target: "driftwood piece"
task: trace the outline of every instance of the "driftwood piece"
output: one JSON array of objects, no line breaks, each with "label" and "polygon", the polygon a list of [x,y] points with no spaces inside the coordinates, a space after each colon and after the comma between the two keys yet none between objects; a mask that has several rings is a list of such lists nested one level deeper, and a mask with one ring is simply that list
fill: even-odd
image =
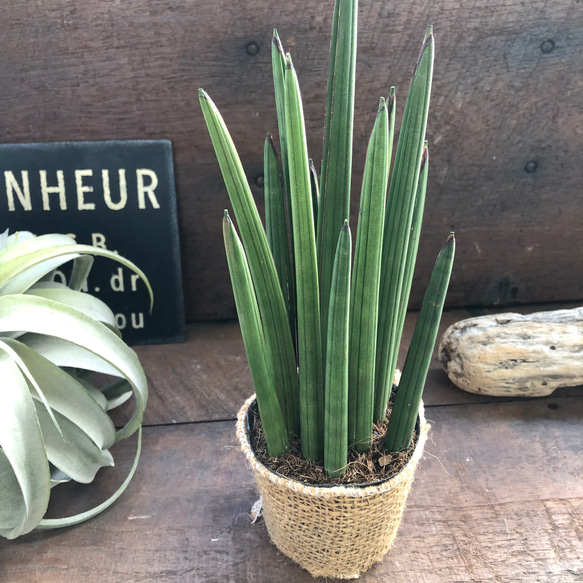
[{"label": "driftwood piece", "polygon": [[483,316],[463,320],[449,327],[443,335],[439,348],[439,359],[452,382],[460,388],[473,393],[497,396],[547,396],[560,387],[571,387],[583,384],[583,308],[576,308],[534,313],[526,316],[514,313]]}]

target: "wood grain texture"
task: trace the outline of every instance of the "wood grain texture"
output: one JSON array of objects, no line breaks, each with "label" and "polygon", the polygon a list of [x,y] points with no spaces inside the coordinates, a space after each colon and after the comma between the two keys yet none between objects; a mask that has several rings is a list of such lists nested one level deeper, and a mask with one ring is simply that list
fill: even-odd
[{"label": "wood grain texture", "polygon": [[146,424],[177,423],[233,419],[244,400],[254,392],[239,326],[235,321],[210,323],[203,322],[187,325],[185,344],[135,347],[148,378],[150,395],[144,419]]},{"label": "wood grain texture", "polygon": [[[145,369],[149,384],[149,398],[144,418],[146,425],[210,421],[234,419],[242,403],[253,391],[251,379],[238,324],[232,321],[211,323],[201,322],[187,325],[185,344],[135,347]],[[455,405],[492,402],[493,397],[471,394],[457,388],[451,383],[437,360],[436,348],[423,398],[427,406],[442,405]],[[484,309],[470,311],[457,309],[443,312],[439,335],[451,325],[461,320],[493,311]],[[399,356],[399,366],[402,368],[418,314],[412,312],[407,315]],[[583,396],[583,387],[569,389],[559,389],[558,396]],[[128,418],[124,414],[116,412],[116,420],[119,425]],[[538,306],[521,308],[524,313],[539,310]]]},{"label": "wood grain texture", "polygon": [[[583,578],[583,534],[580,520],[583,509],[583,490],[580,427],[583,405],[580,399],[562,398],[427,408],[433,427],[426,457],[420,465],[396,545],[386,558],[359,579],[364,583],[391,581],[397,583],[431,583],[512,581],[518,583],[573,583]],[[283,556],[269,543],[263,522],[251,526],[248,514],[256,495],[250,472],[235,441],[233,421],[145,428],[142,462],[129,489],[117,503],[97,519],[78,527],[52,532],[35,532],[16,541],[0,540],[0,578],[3,583],[85,581],[89,583],[119,583],[152,581],[202,583],[308,583],[313,578]],[[80,510],[92,501],[102,500],[120,480],[131,460],[133,443],[121,443],[117,449],[118,467],[101,473],[94,486],[59,487],[51,513],[61,513],[65,504]]]},{"label": "wood grain texture", "polygon": [[583,384],[583,366],[580,361],[583,350],[583,307],[574,309],[552,310],[525,315],[508,313],[491,315],[465,319],[448,328],[443,335],[438,348],[438,357],[449,378],[456,386],[473,393],[500,396],[514,396],[533,397],[548,396],[560,387],[571,387]]},{"label": "wood grain texture", "polygon": [[[481,0],[468,5],[450,0],[401,2],[361,1],[355,125],[354,193],[359,191],[367,139],[380,95],[387,95],[390,85],[396,84],[400,119],[409,80],[426,24],[434,24],[436,37],[435,78],[428,130],[431,164],[425,223],[411,303],[418,306],[437,251],[451,229],[456,229],[459,246],[448,302],[458,306],[581,299],[582,272],[572,266],[581,262],[583,210],[578,201],[583,171],[577,155],[583,143],[581,106],[583,17],[578,0],[491,3]],[[238,147],[255,195],[260,201],[263,191],[254,181],[262,172],[262,150],[265,133],[276,129],[270,73],[269,46],[272,28],[276,25],[286,48],[293,53],[305,102],[310,153],[317,162],[320,157],[332,2],[290,0],[284,4],[267,1],[134,0],[119,2],[56,0],[52,2],[23,3],[12,0],[4,2],[0,30],[2,41],[0,109],[2,143],[71,140],[170,138],[174,145],[187,320],[233,317],[234,308],[222,246],[220,222],[227,198],[197,102],[197,87],[204,86],[222,110]],[[249,55],[245,46],[256,41],[260,52]],[[353,203],[353,223],[358,209]]]},{"label": "wood grain texture", "polygon": [[[186,344],[156,347],[137,347],[150,382],[151,396],[146,413],[143,452],[137,474],[124,495],[101,516],[83,525],[58,531],[34,532],[15,541],[0,540],[0,582],[5,583],[57,583],[83,581],[90,583],[133,583],[155,581],[178,583],[307,583],[314,579],[276,551],[269,541],[263,523],[251,525],[248,513],[256,497],[253,481],[235,438],[233,416],[251,387],[238,326],[230,322],[189,324]],[[509,400],[470,394],[453,387],[435,360],[425,389],[426,414],[433,427],[395,546],[383,561],[360,579],[365,583],[389,581],[396,583],[506,582],[521,583],[572,583],[583,580],[583,459],[581,452],[582,389],[560,389],[550,398]],[[116,467],[102,470],[92,485],[68,484],[55,489],[49,517],[79,512],[105,499],[121,483],[132,461],[136,437],[113,446]],[[465,309],[445,312],[442,329],[470,314]],[[408,314],[404,342],[409,341],[416,314]]]}]

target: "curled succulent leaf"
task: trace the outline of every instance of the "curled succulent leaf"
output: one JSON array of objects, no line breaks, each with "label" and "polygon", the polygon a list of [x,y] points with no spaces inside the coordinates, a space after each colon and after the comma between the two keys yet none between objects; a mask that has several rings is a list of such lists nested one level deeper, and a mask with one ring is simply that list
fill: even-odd
[{"label": "curled succulent leaf", "polygon": [[[94,259],[85,253],[107,256],[132,269],[143,278],[152,299],[151,288],[145,276],[135,265],[121,257],[101,249],[77,244],[66,235],[48,235],[36,237],[29,233],[4,234],[0,240],[0,367],[4,376],[0,394],[0,536],[15,538],[35,528],[57,528],[87,520],[111,505],[127,487],[138,462],[140,445],[130,475],[112,496],[99,506],[79,515],[61,519],[43,520],[52,486],[72,479],[84,483],[92,481],[99,468],[114,464],[108,449],[117,441],[138,432],[141,437],[141,423],[147,399],[146,377],[134,351],[123,342],[114,326],[113,314],[102,301],[78,290],[86,279]],[[135,407],[128,424],[116,431],[106,410],[122,402],[110,403],[107,396],[83,374],[91,370],[105,372],[124,381],[135,398]],[[51,271],[70,259],[76,261],[69,287],[52,281]]]}]

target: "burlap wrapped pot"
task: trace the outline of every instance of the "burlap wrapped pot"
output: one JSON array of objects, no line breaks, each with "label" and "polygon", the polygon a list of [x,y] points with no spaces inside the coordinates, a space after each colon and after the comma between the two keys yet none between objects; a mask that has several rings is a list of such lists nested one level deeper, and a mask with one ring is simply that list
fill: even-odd
[{"label": "burlap wrapped pot", "polygon": [[391,547],[396,536],[417,465],[422,455],[429,427],[425,419],[422,404],[419,415],[419,434],[414,452],[409,462],[396,476],[369,486],[348,485],[328,487],[311,486],[276,474],[257,460],[251,446],[247,418],[248,409],[256,399],[254,395],[245,402],[238,415],[237,434],[243,451],[252,468],[262,500],[264,518],[270,538],[279,550],[315,576],[345,579],[357,578],[385,555]]}]

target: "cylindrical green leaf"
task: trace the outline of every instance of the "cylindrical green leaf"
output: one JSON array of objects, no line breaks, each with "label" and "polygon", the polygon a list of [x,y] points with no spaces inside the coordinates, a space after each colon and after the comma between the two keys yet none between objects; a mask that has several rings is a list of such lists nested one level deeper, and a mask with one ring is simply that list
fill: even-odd
[{"label": "cylindrical green leaf", "polygon": [[397,343],[398,339],[399,311],[414,207],[426,129],[433,68],[434,45],[432,27],[428,27],[410,87],[396,152],[394,166],[390,184],[385,222],[382,262],[377,350],[376,392],[382,394],[374,400],[381,402],[388,398],[393,379],[394,371],[390,368],[394,360],[394,351],[398,350]]},{"label": "cylindrical green leaf", "polygon": [[[295,312],[296,306],[295,268],[293,234],[291,227],[291,208],[288,151],[285,122],[285,80],[286,60],[283,46],[276,30],[274,28],[272,40],[272,65],[276,108],[280,148],[283,183],[283,189],[285,200],[286,216],[289,240],[290,264],[289,310],[293,343],[297,347],[297,324]],[[298,417],[296,423],[299,431],[299,411],[297,407],[295,412]]]},{"label": "cylindrical green leaf", "polygon": [[271,50],[275,100],[278,126],[282,166],[284,189],[288,207],[290,206],[288,155],[288,150],[286,134],[285,113],[285,76],[286,62],[284,49],[276,29],[273,33]]},{"label": "cylindrical green leaf", "polygon": [[347,464],[348,442],[348,343],[350,291],[351,245],[350,231],[347,220],[339,236],[331,286],[325,380],[325,419],[324,442],[324,466],[328,476],[343,476]]},{"label": "cylindrical green leaf", "polygon": [[[396,330],[395,349],[391,351],[391,360],[389,369],[394,371],[397,365],[398,351],[404,326],[414,272],[421,230],[425,200],[428,175],[428,156],[427,143],[425,143],[422,159],[420,174],[412,219],[410,239],[407,249],[406,262],[401,298],[397,316],[398,320]],[[392,381],[384,387],[384,391],[375,391],[375,420],[383,420],[386,415],[386,410],[392,387]]]},{"label": "cylindrical green leaf", "polygon": [[285,114],[288,154],[296,282],[298,333],[299,387],[300,397],[300,420],[302,452],[306,458],[317,461],[323,458],[323,410],[322,355],[321,349],[319,289],[309,168],[303,112],[298,82],[289,54],[285,76]]},{"label": "cylindrical green leaf", "polygon": [[[292,272],[289,224],[282,186],[280,170],[271,134],[267,135],[264,148],[264,187],[265,209],[265,223],[267,239],[272,253],[289,317],[290,327],[295,345],[296,334],[295,299],[294,279]],[[289,427],[299,427],[299,418],[295,419],[292,416],[298,414],[299,409],[295,407],[286,407],[288,417],[286,421]]]},{"label": "cylindrical green leaf", "polygon": [[417,418],[423,390],[434,348],[449,282],[455,253],[455,237],[451,234],[438,256],[423,302],[411,342],[389,421],[384,447],[389,451],[402,451],[409,447]]},{"label": "cylindrical green leaf", "polygon": [[[274,262],[260,218],[239,157],[223,119],[215,105],[202,88],[199,92],[199,100],[234,212],[251,273],[264,328],[268,358],[282,409],[294,408],[291,415],[286,414],[286,418],[299,419],[298,381],[296,356],[283,295]],[[299,426],[288,427],[289,433],[299,433]]]},{"label": "cylindrical green leaf", "polygon": [[350,411],[349,418],[349,442],[359,451],[366,451],[370,446],[372,435],[375,382],[375,366],[378,313],[378,300],[380,277],[380,260],[382,247],[384,215],[388,178],[389,117],[386,102],[382,97],[368,146],[362,187],[351,296],[350,335],[349,392]]},{"label": "cylindrical green leaf", "polygon": [[320,196],[319,185],[317,172],[312,159],[310,157],[309,162],[310,179],[313,211],[314,220],[316,220],[318,216],[319,212]]},{"label": "cylindrical green leaf", "polygon": [[239,321],[252,379],[256,392],[258,405],[265,434],[269,456],[276,457],[282,455],[288,448],[287,434],[283,415],[281,410],[269,364],[266,357],[267,352],[257,302],[249,269],[243,248],[226,211],[223,223],[223,231],[225,247]]},{"label": "cylindrical green leaf", "polygon": [[321,203],[319,209],[317,242],[320,276],[322,323],[322,332],[324,344],[327,336],[326,331],[331,279],[338,235],[345,219],[349,216],[352,161],[352,150],[357,36],[358,0],[335,0],[331,38],[324,140],[320,182]]}]

